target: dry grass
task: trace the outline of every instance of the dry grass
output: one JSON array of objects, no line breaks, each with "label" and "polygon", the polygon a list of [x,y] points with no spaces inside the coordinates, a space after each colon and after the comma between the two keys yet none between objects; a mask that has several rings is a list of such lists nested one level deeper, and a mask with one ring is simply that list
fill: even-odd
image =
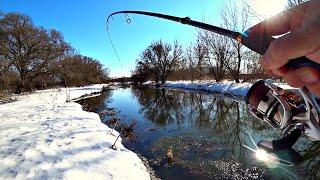
[{"label": "dry grass", "polygon": [[3,92],[1,90],[0,92],[0,99],[3,99],[5,96]]}]

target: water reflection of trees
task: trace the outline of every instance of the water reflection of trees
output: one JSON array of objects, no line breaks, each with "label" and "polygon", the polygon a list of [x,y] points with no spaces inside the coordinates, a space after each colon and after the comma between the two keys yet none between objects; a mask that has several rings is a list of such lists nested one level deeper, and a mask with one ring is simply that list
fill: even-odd
[{"label": "water reflection of trees", "polygon": [[[219,170],[211,169],[217,166],[221,167],[232,162],[232,158],[243,163],[246,162],[245,150],[242,145],[244,139],[243,132],[246,128],[245,126],[255,124],[253,123],[247,123],[247,114],[244,107],[240,104],[215,95],[203,93],[179,91],[145,88],[141,90],[133,89],[133,93],[137,98],[141,106],[141,112],[146,118],[160,126],[185,124],[189,127],[196,129],[196,138],[175,135],[161,138],[152,148],[154,153],[160,156],[165,153],[164,151],[169,145],[173,147],[175,156],[176,163],[183,167],[202,174],[204,169],[209,173],[208,175],[218,174]],[[188,157],[193,157],[190,159],[184,159]],[[238,170],[240,172],[241,164]]]},{"label": "water reflection of trees", "polygon": [[203,133],[209,133],[213,141],[221,143],[221,145],[227,149],[226,156],[228,155],[237,156],[238,159],[245,161],[245,150],[241,144],[244,143],[245,139],[243,132],[248,130],[253,131],[258,131],[266,127],[261,122],[255,121],[250,117],[248,115],[244,105],[230,100],[226,100],[225,97],[217,96],[211,94],[192,92],[178,91],[149,88],[145,88],[141,89],[132,89],[133,94],[136,96],[141,106],[141,112],[146,118],[160,126],[164,126],[172,124],[181,124],[186,123],[191,124],[202,130],[207,131]]},{"label": "water reflection of trees", "polygon": [[164,89],[143,88],[141,89],[132,89],[133,95],[134,93],[137,98],[141,106],[141,110],[140,110],[145,117],[150,120],[154,122],[159,126],[163,126],[174,123],[179,123],[183,121],[184,117],[182,113],[182,109],[181,101],[178,101],[180,95],[176,93],[172,93],[164,90]]}]

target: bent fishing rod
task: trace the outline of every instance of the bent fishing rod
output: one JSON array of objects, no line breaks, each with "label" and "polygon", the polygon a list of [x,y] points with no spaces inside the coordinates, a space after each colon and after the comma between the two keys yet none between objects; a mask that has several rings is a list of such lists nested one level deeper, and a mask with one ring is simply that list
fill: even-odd
[{"label": "bent fishing rod", "polygon": [[[136,14],[150,16],[177,22],[195,27],[202,29],[222,35],[236,40],[248,48],[261,55],[263,55],[267,50],[270,44],[275,38],[269,35],[260,28],[256,28],[252,27],[248,29],[243,33],[233,31],[212,25],[193,20],[188,17],[178,17],[164,14],[142,11],[118,11],[109,15],[107,19],[107,23],[109,23],[109,19],[113,16],[117,14]],[[304,56],[295,59],[291,59],[284,67],[285,69],[290,70],[295,70],[302,67],[310,67],[315,68],[320,71],[320,64],[310,60]]]}]

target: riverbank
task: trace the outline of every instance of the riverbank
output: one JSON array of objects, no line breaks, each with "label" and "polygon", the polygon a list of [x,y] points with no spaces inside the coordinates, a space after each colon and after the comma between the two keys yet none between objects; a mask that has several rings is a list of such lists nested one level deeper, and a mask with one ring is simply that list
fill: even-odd
[{"label": "riverbank", "polygon": [[[248,82],[244,83],[236,83],[232,81],[215,82],[213,81],[195,81],[193,82],[189,81],[168,81],[162,85],[160,85],[160,87],[177,89],[190,90],[203,91],[207,92],[224,94],[228,95],[244,97],[247,93],[249,89],[253,84]],[[295,89],[284,83],[276,83],[276,84],[285,89]],[[154,86],[157,84],[156,83],[152,81],[147,81],[149,82],[144,83],[144,85],[150,86]]]},{"label": "riverbank", "polygon": [[[214,93],[228,94],[231,95],[244,97],[249,89],[251,87],[252,83],[235,83],[231,81],[222,82],[202,81],[193,81],[195,82],[187,81],[168,81],[162,85],[159,86],[161,87],[178,89],[202,91]],[[151,81],[147,82],[143,84],[146,85],[154,86],[157,84]]]},{"label": "riverbank", "polygon": [[86,87],[63,89],[54,89],[38,91],[31,94],[16,96],[17,101],[0,105],[0,179],[24,179],[28,178],[37,179],[137,179],[150,179],[150,176],[142,162],[135,153],[126,149],[121,143],[121,138],[116,142],[116,151],[111,148],[117,137],[118,132],[114,131],[101,123],[100,118],[96,113],[87,112],[83,111],[80,104],[73,102],[66,103],[66,100],[72,100],[87,94],[97,93],[101,91],[103,85],[95,85]]}]

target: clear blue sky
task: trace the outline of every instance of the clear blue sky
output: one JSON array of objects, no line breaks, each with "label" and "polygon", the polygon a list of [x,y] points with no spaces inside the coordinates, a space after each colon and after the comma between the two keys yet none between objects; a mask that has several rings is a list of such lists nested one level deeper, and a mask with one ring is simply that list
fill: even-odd
[{"label": "clear blue sky", "polygon": [[[157,19],[144,16],[130,15],[132,22],[131,24],[127,24],[123,15],[115,16],[110,25],[110,32],[121,61],[118,61],[108,40],[106,29],[106,19],[107,15],[115,11],[122,10],[143,10],[169,14],[179,16],[188,16],[193,19],[197,20],[201,20],[205,17],[210,23],[220,25],[220,16],[219,11],[223,6],[224,0],[152,0],[81,0],[0,0],[0,10],[4,12],[19,12],[30,16],[36,25],[56,29],[62,33],[66,41],[70,43],[80,54],[95,58],[101,61],[105,66],[110,68],[112,76],[128,76],[135,65],[135,61],[139,56],[140,52],[150,44],[150,42],[161,39],[168,42],[179,41],[185,46],[195,40],[196,33],[196,29],[191,27],[172,22]],[[255,0],[265,9],[267,0]],[[272,7],[267,9],[274,9]]]}]

